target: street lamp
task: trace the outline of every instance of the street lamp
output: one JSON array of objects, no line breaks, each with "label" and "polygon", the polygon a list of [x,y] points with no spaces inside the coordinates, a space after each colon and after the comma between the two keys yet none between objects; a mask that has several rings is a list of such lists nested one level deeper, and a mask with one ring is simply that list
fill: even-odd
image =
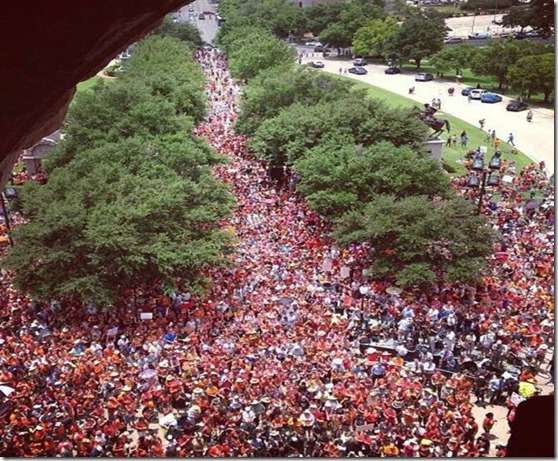
[{"label": "street lamp", "polygon": [[499,179],[498,175],[493,175],[492,172],[497,171],[501,168],[501,152],[497,151],[490,160],[487,168],[484,167],[484,160],[480,157],[476,157],[473,161],[471,169],[476,172],[482,172],[481,180],[476,174],[469,175],[467,186],[469,188],[481,188],[477,209],[477,214],[481,213],[482,204],[484,196],[486,190],[486,186],[499,186]]},{"label": "street lamp", "polygon": [[13,187],[5,187],[3,193],[0,193],[0,204],[2,208],[4,219],[6,226],[8,236],[8,240],[10,245],[11,246],[15,245],[11,236],[11,226],[10,219],[4,198],[9,199],[7,200],[17,199],[18,195],[17,190]]}]

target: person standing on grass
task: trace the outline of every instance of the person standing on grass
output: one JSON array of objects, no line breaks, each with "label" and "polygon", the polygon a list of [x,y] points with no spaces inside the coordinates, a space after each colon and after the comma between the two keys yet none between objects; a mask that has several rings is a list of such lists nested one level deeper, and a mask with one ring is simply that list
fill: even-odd
[{"label": "person standing on grass", "polygon": [[495,138],[493,142],[493,145],[496,151],[500,149],[499,148],[501,144],[501,140],[499,138]]},{"label": "person standing on grass", "polygon": [[489,129],[487,132],[485,140],[487,142],[491,141],[491,136],[492,130]]}]

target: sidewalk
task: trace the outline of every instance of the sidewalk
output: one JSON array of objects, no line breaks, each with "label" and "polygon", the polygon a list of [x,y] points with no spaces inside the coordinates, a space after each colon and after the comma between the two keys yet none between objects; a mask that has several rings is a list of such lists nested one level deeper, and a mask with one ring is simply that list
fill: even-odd
[{"label": "sidewalk", "polygon": [[[442,111],[478,127],[478,120],[484,118],[486,122],[485,129],[496,130],[497,135],[505,141],[510,133],[514,134],[516,147],[536,162],[545,161],[547,169],[550,173],[554,173],[554,112],[548,109],[536,107],[532,108],[534,115],[532,124],[526,121],[526,111],[520,112],[506,112],[506,106],[511,99],[506,97],[499,103],[487,104],[474,100],[468,103],[468,99],[460,94],[462,89],[469,85],[457,84],[444,81],[415,82],[413,73],[405,73],[387,76],[384,72],[387,66],[372,64],[365,66],[369,74],[361,76],[347,73],[348,77],[364,82],[409,98],[421,103],[430,102],[433,98],[442,99]],[[336,58],[304,57],[302,63],[320,59],[326,65],[323,70],[338,75],[340,64],[344,67],[352,67],[352,62],[348,60],[340,60]],[[452,86],[456,89],[454,97],[449,97],[447,90]],[[411,86],[415,86],[415,95],[409,95],[407,91]]]}]

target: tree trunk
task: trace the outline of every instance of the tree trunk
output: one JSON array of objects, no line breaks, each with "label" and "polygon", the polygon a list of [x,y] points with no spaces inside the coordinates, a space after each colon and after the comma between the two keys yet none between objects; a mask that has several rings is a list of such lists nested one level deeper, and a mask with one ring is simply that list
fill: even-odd
[{"label": "tree trunk", "polygon": [[422,58],[415,58],[416,70],[420,69],[420,66]]},{"label": "tree trunk", "polygon": [[550,91],[544,91],[543,94],[544,94],[544,98],[543,102],[546,103],[548,103],[548,99],[550,94]]}]

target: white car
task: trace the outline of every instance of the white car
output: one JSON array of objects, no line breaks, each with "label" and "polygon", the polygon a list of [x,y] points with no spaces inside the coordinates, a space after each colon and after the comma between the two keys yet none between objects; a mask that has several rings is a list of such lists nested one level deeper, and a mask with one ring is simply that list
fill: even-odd
[{"label": "white car", "polygon": [[482,95],[488,92],[487,90],[481,89],[472,89],[469,94],[472,100],[473,99],[480,100]]},{"label": "white car", "polygon": [[308,41],[310,42],[305,42],[304,46],[309,46],[314,47],[319,46],[323,46],[321,42],[315,41]]}]

